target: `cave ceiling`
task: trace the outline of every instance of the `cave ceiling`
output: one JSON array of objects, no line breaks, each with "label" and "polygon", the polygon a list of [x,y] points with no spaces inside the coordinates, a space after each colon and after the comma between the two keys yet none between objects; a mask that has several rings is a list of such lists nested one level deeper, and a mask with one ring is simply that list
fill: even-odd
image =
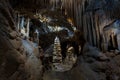
[{"label": "cave ceiling", "polygon": [[[119,19],[120,17],[120,9],[119,4],[120,6],[120,1],[118,0],[9,0],[10,2],[10,3],[15,10],[16,11],[20,12],[22,14],[27,14],[28,16],[33,17],[34,14],[38,13],[43,14],[47,16],[51,16],[51,17],[55,18],[56,16],[60,18],[57,18],[61,20],[65,18],[67,18],[65,19],[69,18],[74,26],[78,27],[78,28],[84,25],[84,19],[83,21],[84,16],[88,16],[90,12],[91,13],[94,15],[96,15],[96,14],[102,17],[103,16],[107,17],[105,18],[114,19]],[[56,5],[60,8],[56,10],[55,9],[52,13],[51,8],[54,6],[52,5]],[[61,16],[60,13],[61,11],[62,12],[65,14]],[[81,30],[84,28],[80,28]],[[64,17],[64,18],[61,17],[65,16]],[[57,1],[59,2],[56,2]],[[59,15],[56,15],[57,14]]]},{"label": "cave ceiling", "polygon": [[[41,11],[45,9],[50,9],[53,4],[50,3],[52,2],[59,1],[58,5],[61,6],[61,3],[63,7],[69,12],[71,11],[71,12],[75,11],[75,7],[77,10],[78,11],[79,6],[84,6],[85,10],[84,8],[84,12],[86,11],[90,11],[95,12],[93,11],[101,10],[101,9],[105,11],[106,14],[110,17],[119,17],[120,7],[119,9],[120,1],[118,0],[9,0],[14,9],[16,9],[20,11],[21,10],[23,12],[29,12],[27,11],[32,12]],[[75,13],[70,13],[68,14],[72,15]]]}]

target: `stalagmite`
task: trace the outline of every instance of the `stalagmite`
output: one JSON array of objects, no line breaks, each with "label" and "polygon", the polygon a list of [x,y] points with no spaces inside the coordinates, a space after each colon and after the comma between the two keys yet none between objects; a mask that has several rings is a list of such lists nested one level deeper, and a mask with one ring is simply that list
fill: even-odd
[{"label": "stalagmite", "polygon": [[35,40],[38,45],[39,43],[39,32],[37,28],[35,31],[36,37],[35,35]]},{"label": "stalagmite", "polygon": [[77,56],[74,55],[74,48],[72,47],[68,47],[67,52],[67,56],[65,60],[66,64],[74,64],[76,62]]},{"label": "stalagmite", "polygon": [[58,37],[56,37],[54,41],[54,45],[53,58],[53,63],[61,63],[62,62],[62,58],[61,51],[60,41]]}]

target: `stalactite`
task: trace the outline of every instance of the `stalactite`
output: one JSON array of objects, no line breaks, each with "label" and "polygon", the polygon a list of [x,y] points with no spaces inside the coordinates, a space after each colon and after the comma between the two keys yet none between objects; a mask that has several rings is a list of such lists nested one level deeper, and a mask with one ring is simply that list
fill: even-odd
[{"label": "stalactite", "polygon": [[88,41],[92,46],[92,43],[91,32],[90,19],[89,12],[86,17],[87,23],[87,27],[86,25],[87,29]]},{"label": "stalactite", "polygon": [[17,17],[17,30],[20,31],[20,16],[18,12]]},{"label": "stalactite", "polygon": [[[51,9],[52,6],[53,10],[57,10],[56,8],[60,7],[59,8],[61,9],[61,13],[64,13],[65,16],[69,18],[73,21],[73,25],[76,26],[77,29],[83,32],[84,32],[84,36],[85,38],[91,45],[96,46],[99,48],[100,48],[102,44],[101,43],[105,44],[105,42],[107,46],[108,39],[106,39],[106,38],[108,34],[109,33],[105,33],[104,35],[103,30],[104,26],[108,24],[110,22],[103,24],[106,20],[105,21],[103,17],[101,17],[101,12],[106,18],[110,16],[111,16],[115,17],[119,15],[112,15],[116,13],[116,11],[114,11],[115,8],[119,9],[118,10],[120,9],[115,6],[114,1],[112,3],[111,0],[110,1],[110,2],[105,0],[100,1],[102,4],[103,2],[104,8],[102,7],[104,9],[101,9],[101,7],[100,8],[101,10],[99,11],[96,10],[100,10],[95,7],[99,8],[99,6],[100,5],[96,5],[96,2],[92,1],[94,2],[92,4],[91,0],[32,0],[28,3],[34,2],[35,4],[35,5],[39,6],[39,8],[34,6],[33,7],[37,10],[41,9],[41,8],[45,9],[44,8]],[[89,13],[89,9],[87,12],[87,8],[89,8],[89,5],[91,9],[92,8]],[[47,30],[44,26],[45,31],[47,31]],[[110,10],[109,10],[108,11],[109,7],[111,7]],[[24,1],[21,3],[25,4]],[[99,0],[98,2],[97,4],[99,4]],[[112,12],[109,11],[112,10],[113,10]],[[110,13],[107,15],[105,14]],[[118,2],[117,5],[119,4]],[[117,1],[119,0],[115,0]],[[90,6],[91,4],[92,6]],[[101,6],[102,6],[101,4],[100,7]],[[107,5],[104,5],[105,4]],[[50,5],[50,8],[49,7]],[[22,23],[23,25],[23,22]]]},{"label": "stalactite", "polygon": [[98,38],[99,36],[98,43],[98,48],[101,49],[101,39],[100,26],[100,16],[98,16]]},{"label": "stalactite", "polygon": [[55,8],[55,0],[50,0],[50,6],[51,4],[53,11]]},{"label": "stalactite", "polygon": [[[89,41],[89,33],[88,24],[88,20],[86,24],[87,30],[86,34],[87,32],[87,41]],[[86,21],[88,18],[88,14],[86,17]]]},{"label": "stalactite", "polygon": [[86,25],[87,27],[86,23],[87,24],[86,20],[86,16],[85,14],[83,19],[84,21],[83,25],[86,27],[83,27],[84,38],[87,40],[87,29]]},{"label": "stalactite", "polygon": [[96,35],[94,22],[94,18],[93,13],[90,14],[91,18],[91,23],[92,29],[93,41],[93,46],[96,46]]},{"label": "stalactite", "polygon": [[[88,12],[86,15],[85,11],[86,7],[90,4],[91,4],[91,1],[89,0],[75,0],[77,1],[73,0],[61,0],[62,4],[61,2],[62,5],[61,6],[62,9],[65,9],[65,14],[72,19],[74,24],[77,28],[79,30],[84,32],[84,36],[91,45],[96,46],[100,48],[101,47],[101,43],[100,45],[102,39],[100,39],[106,37],[104,36],[103,35],[102,31],[103,29],[103,24],[101,28],[101,26],[100,23],[101,25],[103,21],[99,21],[102,20],[100,16],[94,12]],[[56,0],[50,0],[55,3],[51,5],[54,5],[56,4]],[[105,38],[103,41],[104,44],[105,40],[104,42]]]},{"label": "stalactite", "polygon": [[[104,45],[104,47],[106,46],[107,48],[108,44],[107,45],[109,38],[108,39],[109,34],[107,33],[104,34],[103,30],[104,26],[109,24],[111,22],[109,21],[113,21],[111,19],[109,20],[108,21],[106,24],[102,24],[107,20],[108,17],[113,16],[113,15],[115,12],[116,11],[112,11],[110,14],[109,10],[108,10],[111,4],[109,6],[108,4],[104,5],[106,2],[102,1],[104,2],[99,1],[104,4],[103,5],[104,6],[103,8],[105,9],[102,9],[101,8],[102,5],[99,6],[100,5],[95,5],[95,3],[92,3],[91,0],[75,0],[77,1],[73,0],[62,0],[62,8],[65,8],[67,13],[67,17],[68,16],[73,19],[74,23],[74,24],[77,28],[77,29],[82,31],[84,32],[84,36],[85,38],[91,45],[96,46],[99,48]],[[90,8],[94,8],[92,9],[93,11],[91,12],[87,12],[87,14],[85,13],[85,9],[86,9],[88,5],[92,5],[93,6]],[[97,10],[96,7],[101,9],[100,11],[98,11],[98,12],[93,9],[96,9]],[[112,9],[117,8],[113,5],[112,6]],[[109,12],[109,15],[106,15],[106,12]],[[104,16],[104,17],[102,16],[103,14]],[[110,3],[112,2],[108,2],[109,3]],[[113,4],[115,3],[112,3]]]},{"label": "stalactite", "polygon": [[[69,16],[74,20],[74,23],[77,28],[78,29],[82,31],[84,31],[84,36],[91,45],[96,46],[99,48],[101,48],[102,44],[101,45],[101,41],[106,42],[101,39],[103,39],[103,35],[102,30],[103,30],[103,25],[101,26],[100,24],[104,23],[103,22],[102,17],[99,16],[101,15],[94,13],[96,12],[88,12],[86,15],[85,10],[88,4],[91,4],[91,1],[89,0],[76,0],[78,1],[72,0],[67,1],[69,0],[63,0],[63,4],[62,8],[63,6],[66,10],[68,14],[66,15]],[[67,4],[69,5],[66,5]]]},{"label": "stalactite", "polygon": [[90,33],[91,41],[90,42],[92,46],[93,44],[93,39],[94,41],[93,35],[93,31],[92,26],[93,28],[91,20],[91,13],[89,13],[89,21]]},{"label": "stalactite", "polygon": [[77,18],[78,22],[78,26],[77,26],[79,30],[83,31],[82,30],[82,26],[83,28],[82,21],[82,17],[83,19],[82,14],[82,6],[80,5],[78,5],[78,10],[76,10],[78,13],[78,18],[77,16],[78,20]]},{"label": "stalactite", "polygon": [[25,27],[24,26],[24,17],[22,17],[20,25],[21,28]]},{"label": "stalactite", "polygon": [[96,42],[97,40],[97,47],[101,46],[99,45],[100,43],[99,42],[100,38],[99,34],[99,30],[98,26],[99,28],[99,23],[98,18],[99,20],[98,15],[95,15],[95,19],[96,23],[95,22],[96,27],[96,31],[97,37],[96,35],[97,39]]}]

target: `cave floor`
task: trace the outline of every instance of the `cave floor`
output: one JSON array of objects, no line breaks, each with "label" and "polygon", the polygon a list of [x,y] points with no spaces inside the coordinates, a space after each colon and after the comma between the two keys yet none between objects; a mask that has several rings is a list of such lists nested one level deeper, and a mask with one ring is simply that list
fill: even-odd
[{"label": "cave floor", "polygon": [[66,57],[65,61],[61,63],[52,63],[52,69],[53,71],[62,72],[70,70],[75,63],[77,59],[76,55],[75,57],[73,56],[71,56],[71,58]]}]

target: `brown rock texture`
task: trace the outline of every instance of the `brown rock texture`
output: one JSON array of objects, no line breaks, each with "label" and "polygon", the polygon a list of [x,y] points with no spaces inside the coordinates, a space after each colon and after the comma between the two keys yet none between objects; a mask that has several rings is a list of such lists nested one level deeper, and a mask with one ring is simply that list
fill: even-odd
[{"label": "brown rock texture", "polygon": [[[9,0],[0,0],[0,80],[33,80],[31,77],[31,76],[33,77],[37,76],[35,75],[37,74],[33,75],[29,73],[30,68],[25,67],[27,66],[26,63],[29,65],[31,65],[30,67],[32,68],[31,62],[27,63],[27,58],[25,54],[24,48],[22,44],[22,40],[19,34],[16,29],[16,25],[13,14],[14,14],[14,12],[11,7],[8,1]],[[38,77],[40,78],[35,79],[34,77],[34,80],[40,80],[41,80],[41,76],[39,75]],[[41,70],[40,68],[39,73],[41,73],[40,70]],[[38,70],[35,67],[36,71]],[[40,63],[39,66],[41,66]]]}]

